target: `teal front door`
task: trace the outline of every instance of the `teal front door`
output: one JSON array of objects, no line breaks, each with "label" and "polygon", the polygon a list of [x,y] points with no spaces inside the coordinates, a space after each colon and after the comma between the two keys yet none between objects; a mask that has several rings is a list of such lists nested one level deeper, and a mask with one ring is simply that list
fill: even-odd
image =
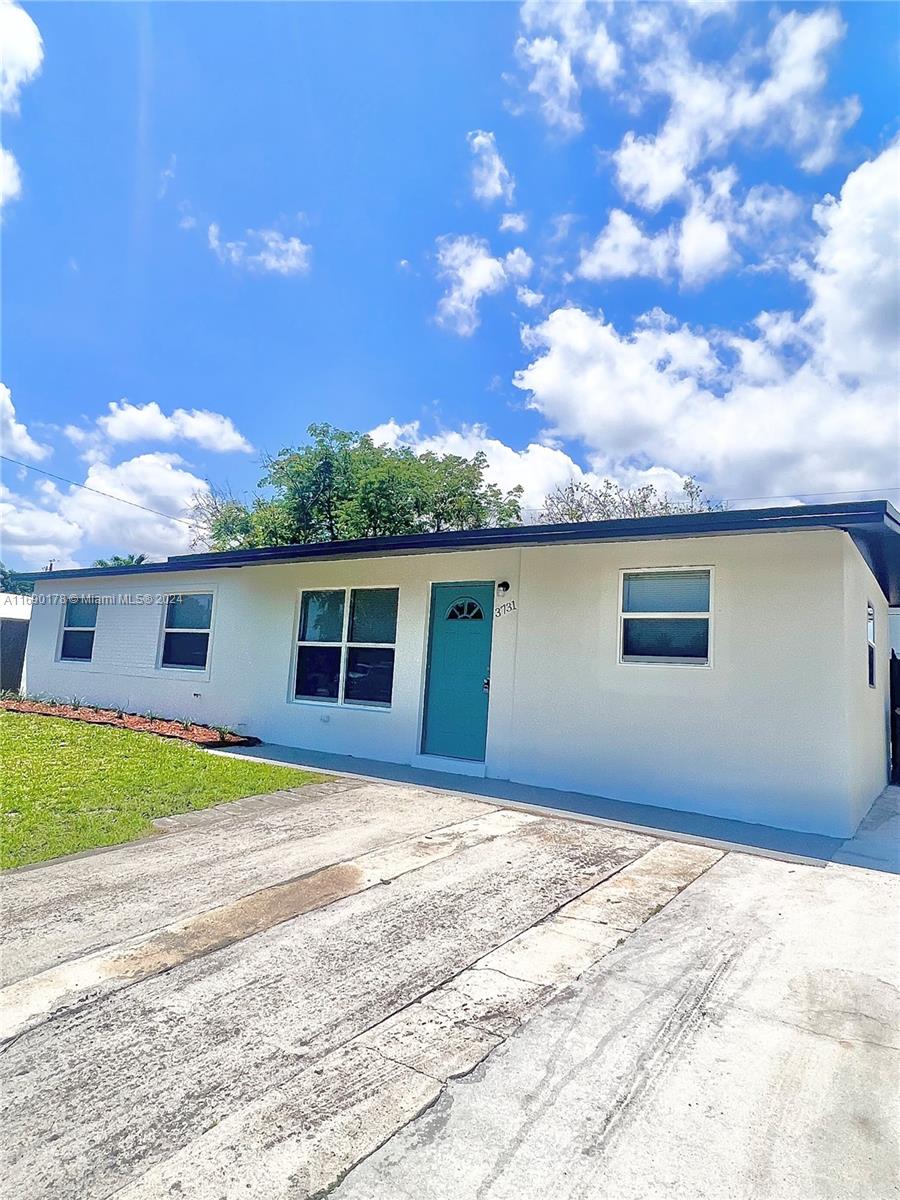
[{"label": "teal front door", "polygon": [[423,727],[423,753],[468,760],[484,761],[487,731],[494,589],[493,582],[433,584]]}]

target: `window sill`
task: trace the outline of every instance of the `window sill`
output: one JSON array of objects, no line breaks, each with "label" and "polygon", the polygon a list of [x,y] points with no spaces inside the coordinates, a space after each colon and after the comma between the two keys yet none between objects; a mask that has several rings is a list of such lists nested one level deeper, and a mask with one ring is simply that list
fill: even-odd
[{"label": "window sill", "polygon": [[198,668],[167,666],[161,664],[147,674],[155,679],[160,677],[194,681],[209,681],[211,674],[210,667]]},{"label": "window sill", "polygon": [[382,713],[390,713],[393,708],[392,704],[383,704],[359,702],[347,702],[341,703],[335,700],[317,699],[301,697],[290,697],[287,704],[314,708],[327,711],[360,711]]},{"label": "window sill", "polygon": [[693,661],[673,659],[627,658],[620,658],[617,664],[621,666],[648,666],[686,668],[697,670],[712,670],[712,661]]}]

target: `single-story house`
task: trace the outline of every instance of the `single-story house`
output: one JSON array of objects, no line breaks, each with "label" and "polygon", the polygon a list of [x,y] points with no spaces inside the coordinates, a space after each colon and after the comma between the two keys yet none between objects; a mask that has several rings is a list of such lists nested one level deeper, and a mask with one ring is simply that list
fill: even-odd
[{"label": "single-story house", "polygon": [[232,727],[277,744],[561,789],[835,836],[850,836],[887,781],[889,765],[888,605],[900,603],[900,515],[886,501],[876,501],[429,534],[180,556],[138,567],[57,571],[37,576],[26,662],[26,690]]}]

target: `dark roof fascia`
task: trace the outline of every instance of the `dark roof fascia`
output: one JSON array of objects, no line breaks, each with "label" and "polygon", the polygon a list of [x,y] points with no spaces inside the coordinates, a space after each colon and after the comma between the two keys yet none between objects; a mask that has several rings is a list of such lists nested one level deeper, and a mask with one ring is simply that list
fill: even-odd
[{"label": "dark roof fascia", "polygon": [[[537,525],[434,533],[172,556],[167,561],[130,567],[86,568],[48,572],[22,573],[21,577],[38,581],[119,577],[353,558],[449,552],[510,547],[671,539],[745,533],[837,528],[849,533],[878,577],[892,603],[900,603],[900,515],[886,500],[852,502],[839,505],[817,505],[718,512],[555,525]],[[885,574],[898,576],[891,588]],[[897,552],[892,552],[893,534],[898,537]]]}]

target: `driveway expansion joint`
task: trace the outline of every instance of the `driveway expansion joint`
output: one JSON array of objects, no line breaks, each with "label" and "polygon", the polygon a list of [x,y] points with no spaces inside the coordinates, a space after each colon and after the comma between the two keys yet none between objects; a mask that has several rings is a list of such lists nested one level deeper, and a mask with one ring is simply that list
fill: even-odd
[{"label": "driveway expansion joint", "polygon": [[[265,1185],[253,1176],[253,1196],[326,1196],[357,1166],[435,1103],[452,1080],[467,1077],[539,1012],[573,987],[577,980],[721,857],[719,851],[593,827],[571,830],[573,823],[481,803],[477,817],[450,820],[283,880],[63,965],[69,967],[91,957],[119,967],[114,986],[94,987],[78,1001],[52,1009],[31,1031],[127,993],[240,942],[259,957],[264,949],[250,942],[280,925],[291,925],[281,977],[266,977],[267,988],[302,971],[303,958],[290,953],[312,917],[401,880],[415,880],[423,867],[434,880],[451,862],[472,861],[471,867],[456,866],[458,895],[474,895],[481,857],[519,887],[534,888],[529,904],[518,907],[496,924],[496,940],[485,943],[486,916],[473,958],[436,962],[430,976],[409,976],[419,990],[385,994],[393,1007],[360,1008],[352,1031],[318,1045],[302,1021],[280,1034],[277,1024],[262,1040],[285,1054],[268,1087],[252,1082],[224,1097],[217,1117],[147,1165],[136,1157],[131,1177],[111,1189],[82,1192],[83,1196],[148,1200],[181,1185],[185,1194],[203,1194],[204,1172],[220,1172],[212,1194],[224,1194],[229,1170],[241,1172],[257,1152],[267,1172]],[[180,993],[141,992],[168,1005],[173,1020],[197,1003],[209,978],[217,1005],[236,991],[259,989],[256,980],[219,966],[188,975]],[[399,921],[416,919],[415,890],[398,887],[398,900],[379,901]],[[598,919],[597,912],[611,911],[624,895],[633,921],[627,930]],[[298,1170],[332,1174],[301,1193],[292,1191]],[[323,881],[326,890],[304,907],[290,891]],[[443,925],[422,924],[417,935],[445,937],[452,908],[444,909]],[[127,974],[129,952],[150,957],[146,975]],[[99,1155],[98,1175],[124,1170],[109,1155],[112,1144]],[[347,890],[328,888],[328,878],[359,871]],[[215,940],[222,913],[234,922],[227,940]],[[503,969],[502,953],[514,953],[523,973]],[[208,940],[204,949],[191,951],[190,934],[199,930]],[[566,911],[578,904],[596,909],[592,920]],[[348,1157],[322,1152],[326,1134]],[[268,901],[284,901],[270,924]],[[86,1024],[104,1026],[105,1008]],[[323,1107],[322,1096],[334,1098],[334,1111]],[[534,860],[548,864],[535,876]],[[501,842],[491,858],[486,846]],[[672,881],[676,859],[682,874]],[[198,1050],[212,1054],[215,1042]]]}]

